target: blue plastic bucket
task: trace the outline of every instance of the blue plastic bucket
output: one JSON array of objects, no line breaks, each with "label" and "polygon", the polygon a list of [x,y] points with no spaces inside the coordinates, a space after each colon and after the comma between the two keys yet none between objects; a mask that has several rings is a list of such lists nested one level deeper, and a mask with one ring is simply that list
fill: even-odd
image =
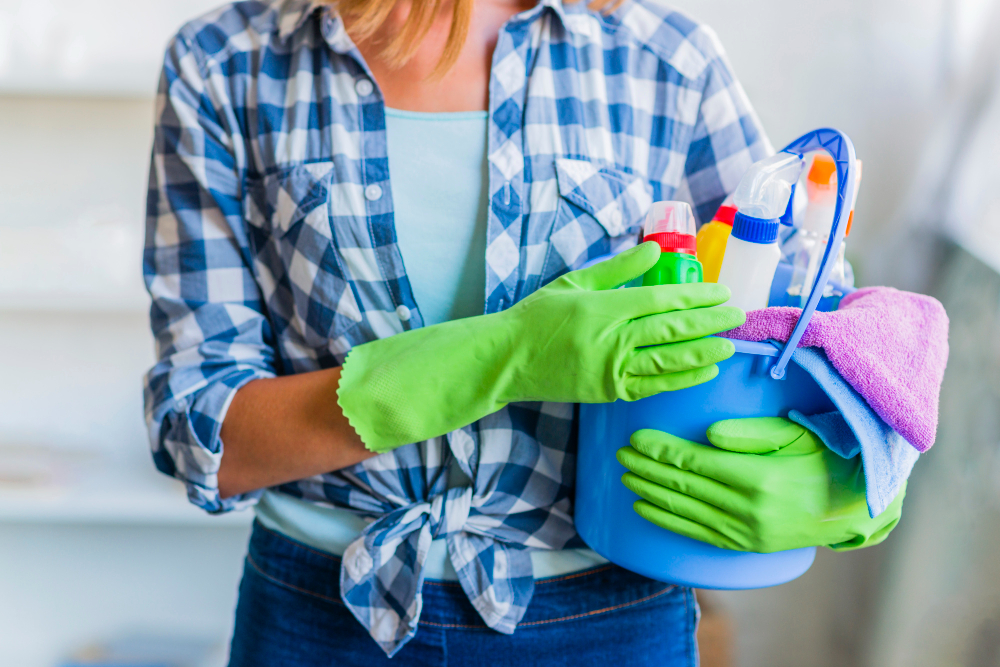
[{"label": "blue plastic bucket", "polygon": [[709,446],[704,433],[711,424],[722,419],[768,416],[786,416],[792,408],[808,415],[835,410],[834,405],[810,375],[789,360],[819,301],[843,238],[854,189],[855,150],[848,137],[835,130],[823,129],[807,134],[783,150],[801,155],[818,149],[828,150],[838,165],[838,200],[830,237],[815,286],[787,345],[735,341],[736,355],[719,364],[719,375],[708,383],[675,392],[667,392],[638,401],[581,405],[576,488],[575,519],[578,532],[591,548],[615,564],[657,580],[703,588],[726,589],[760,588],[784,583],[804,574],[814,561],[815,547],[768,554],[757,554],[723,549],[670,532],[647,521],[632,511],[638,497],[620,482],[626,469],[617,462],[616,451],[627,444],[633,431],[646,428],[661,430]]},{"label": "blue plastic bucket", "polygon": [[809,414],[833,411],[836,407],[806,372],[793,363],[782,381],[771,379],[769,371],[781,350],[771,344],[734,341],[738,353],[721,364],[719,376],[709,383],[674,392],[668,392],[631,403],[622,401],[600,405],[581,405],[576,501],[576,528],[586,543],[599,554],[622,567],[655,579],[704,588],[742,589],[764,587],[783,583],[802,575],[813,563],[815,547],[770,554],[755,554],[726,550],[667,531],[643,519],[631,509],[638,497],[620,482],[626,470],[615,459],[616,450],[627,445],[632,432],[646,428],[662,430],[692,441],[707,443],[705,432],[712,423],[722,419],[758,416],[786,416],[791,408]]}]

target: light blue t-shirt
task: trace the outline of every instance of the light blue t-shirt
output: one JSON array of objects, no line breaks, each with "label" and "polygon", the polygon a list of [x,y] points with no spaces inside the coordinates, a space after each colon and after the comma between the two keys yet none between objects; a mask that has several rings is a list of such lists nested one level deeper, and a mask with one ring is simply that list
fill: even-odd
[{"label": "light blue t-shirt", "polygon": [[485,257],[488,219],[487,112],[427,113],[385,109],[389,167],[395,215],[397,241],[416,302],[426,326],[483,313],[485,300]]},{"label": "light blue t-shirt", "polygon": [[[488,172],[486,159],[488,112],[431,113],[386,109],[387,148],[398,244],[415,299],[426,326],[483,313],[485,299],[485,256],[488,214]],[[351,510],[313,504],[284,494],[266,490],[256,508],[257,519],[266,527],[320,550],[342,555],[368,523]],[[565,574],[608,562],[587,548],[555,551],[532,551],[535,578]],[[425,576],[430,579],[458,579],[447,555],[445,539],[433,541],[425,566]],[[448,478],[449,487],[469,483],[457,465],[451,467]]]}]

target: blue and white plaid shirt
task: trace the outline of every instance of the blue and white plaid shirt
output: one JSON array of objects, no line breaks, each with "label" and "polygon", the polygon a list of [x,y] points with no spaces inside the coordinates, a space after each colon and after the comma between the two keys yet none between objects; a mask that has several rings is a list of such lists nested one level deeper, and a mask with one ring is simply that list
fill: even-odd
[{"label": "blue and white plaid shirt", "polygon": [[[146,378],[146,415],[156,466],[187,484],[190,500],[212,513],[252,506],[261,492],[221,500],[216,475],[222,454],[220,426],[235,391],[251,380],[339,366],[352,346],[424,325],[396,243],[382,96],[337,14],[318,0],[232,3],[186,25],[168,47],[158,96],[156,133],[150,178],[144,268],[159,359]],[[607,16],[554,0],[544,1],[511,19],[499,33],[490,81],[488,248],[484,312],[498,312],[590,259],[635,243],[644,213],[653,200],[690,199],[700,220],[707,221],[750,164],[772,150],[712,31],[652,0],[633,0]],[[573,404],[517,403],[446,436],[400,448],[347,469],[282,485],[281,493],[351,509],[375,519],[343,556],[342,599],[389,655],[414,635],[420,615],[423,562],[433,538],[446,538],[451,561],[470,600],[490,628],[512,634],[533,595],[531,550],[583,547],[574,529],[572,510],[576,424]],[[447,489],[447,470],[452,457],[473,482],[469,487]]]}]

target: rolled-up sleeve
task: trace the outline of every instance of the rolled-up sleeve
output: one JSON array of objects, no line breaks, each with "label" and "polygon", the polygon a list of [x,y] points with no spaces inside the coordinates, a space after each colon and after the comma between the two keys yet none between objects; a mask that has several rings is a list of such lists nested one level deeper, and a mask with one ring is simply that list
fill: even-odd
[{"label": "rolled-up sleeve", "polygon": [[219,74],[191,36],[180,35],[168,47],[158,92],[156,125],[148,194],[143,276],[152,299],[150,318],[158,360],[146,376],[144,386],[145,413],[155,465],[161,471],[186,483],[189,500],[212,514],[242,508],[255,503],[260,491],[224,499],[218,493],[217,474],[222,456],[221,425],[235,392],[251,380],[276,375],[273,333],[252,268],[252,260],[242,216],[241,191],[243,168],[239,155],[242,150],[233,104]]}]

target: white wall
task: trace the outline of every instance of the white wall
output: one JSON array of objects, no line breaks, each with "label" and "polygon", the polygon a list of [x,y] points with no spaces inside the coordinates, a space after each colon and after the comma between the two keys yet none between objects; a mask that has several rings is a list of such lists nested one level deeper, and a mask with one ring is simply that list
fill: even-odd
[{"label": "white wall", "polygon": [[208,0],[0,0],[0,90],[27,92],[123,93],[148,95],[155,85],[165,43],[181,22],[222,3]]},{"label": "white wall", "polygon": [[718,33],[734,67],[777,149],[810,129],[831,125],[850,135],[865,166],[853,233],[848,246],[848,255],[858,259],[856,249],[871,241],[873,230],[892,216],[907,188],[926,137],[939,110],[950,65],[949,47],[943,28],[949,21],[950,5],[946,0],[842,0],[834,3],[787,0],[747,3],[736,0],[676,0],[673,4],[712,26]]}]

